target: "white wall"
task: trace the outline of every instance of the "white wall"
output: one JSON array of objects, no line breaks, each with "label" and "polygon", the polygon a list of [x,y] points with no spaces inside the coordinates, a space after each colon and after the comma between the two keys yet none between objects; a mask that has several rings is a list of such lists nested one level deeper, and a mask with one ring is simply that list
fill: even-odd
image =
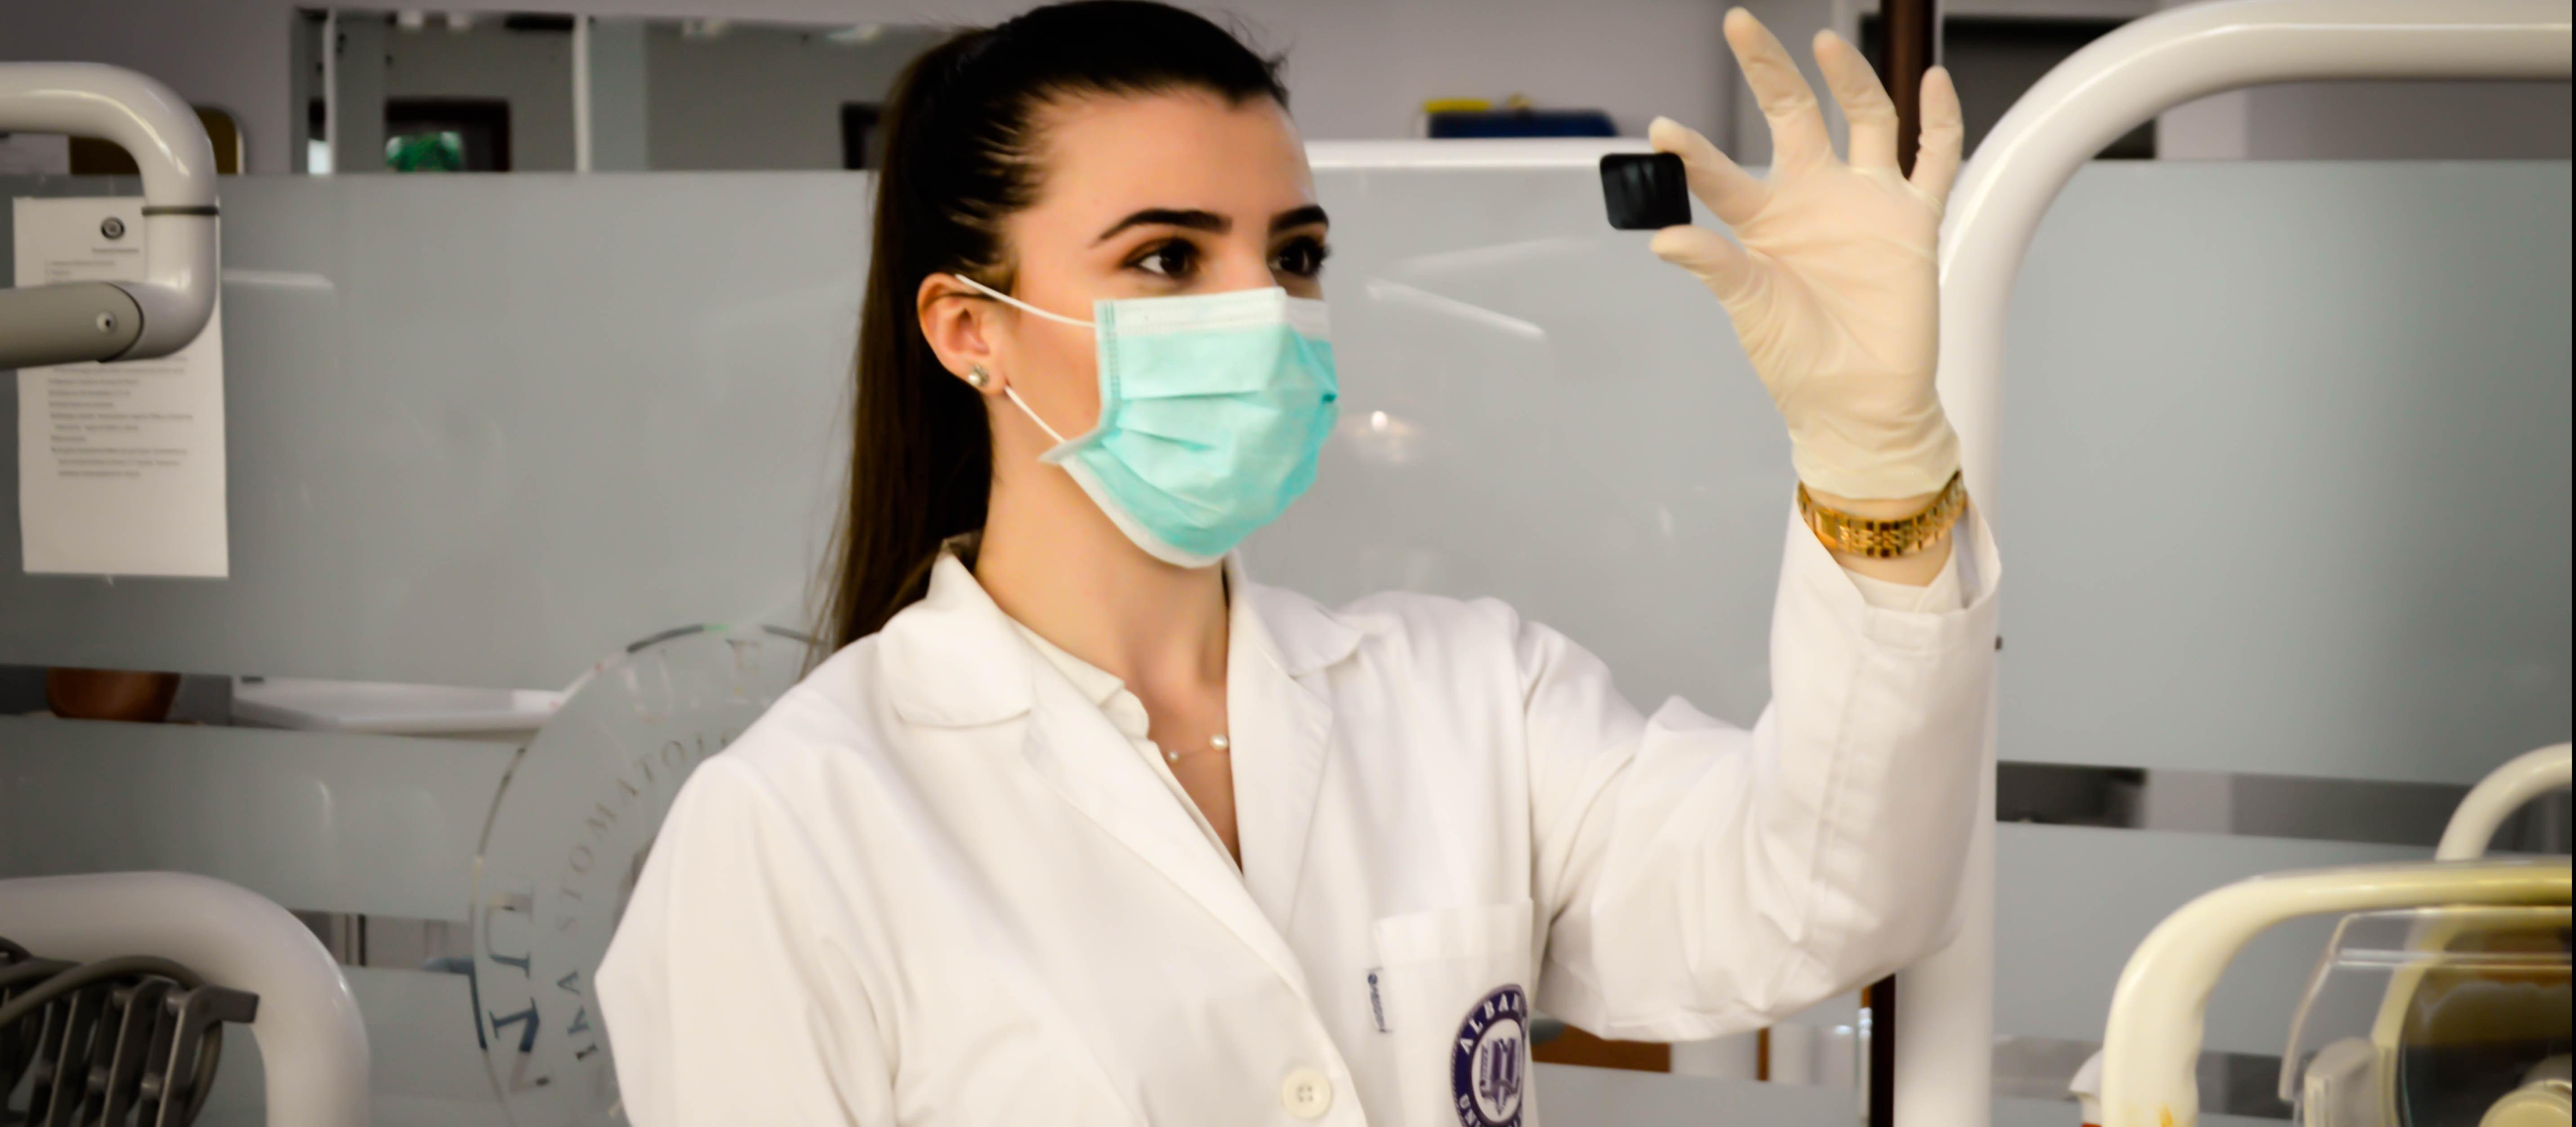
[{"label": "white wall", "polygon": [[[497,21],[486,21],[460,33],[434,24],[416,31],[384,26],[375,30],[383,45],[381,87],[384,98],[499,98],[510,102],[510,169],[523,172],[570,171],[574,165],[571,35],[558,33],[530,34],[506,31]],[[338,157],[340,169],[383,168],[380,140],[369,153],[343,152]],[[344,77],[369,62],[346,51],[340,65]]]},{"label": "white wall", "polygon": [[[1193,5],[1238,23],[1266,50],[1287,51],[1294,107],[1311,138],[1404,136],[1425,97],[1528,95],[1543,105],[1604,107],[1630,133],[1659,111],[1704,129],[1750,164],[1768,160],[1767,134],[1751,98],[1742,98],[1720,34],[1723,0],[1194,0]],[[2160,151],[2185,159],[2568,156],[2570,99],[2567,84],[2380,84],[2303,84],[2223,95],[2178,109],[2160,119]],[[0,0],[0,59],[78,59],[118,63],[154,74],[192,100],[227,110],[243,125],[253,172],[285,172],[302,123],[291,115],[289,30],[297,0]],[[818,23],[958,24],[990,21],[1027,6],[1016,0],[549,0],[545,7],[588,14],[689,18],[717,9],[730,18]],[[1830,25],[1851,34],[1876,0],[1746,0],[1801,56],[1813,31]],[[1952,14],[2137,15],[2167,0],[1950,0]],[[517,5],[489,0],[451,0],[440,9],[505,11]]]},{"label": "white wall", "polygon": [[842,45],[774,28],[736,28],[718,39],[690,39],[670,22],[649,25],[644,40],[649,87],[645,114],[649,132],[649,167],[660,170],[829,169],[843,166],[839,105],[845,102],[883,102],[901,68],[936,39],[937,33],[918,29],[890,29],[869,44]]},{"label": "white wall", "polygon": [[1485,97],[1498,100],[1517,92],[1542,105],[1606,109],[1624,134],[1641,134],[1654,115],[1664,114],[1705,131],[1719,132],[1729,116],[1736,77],[1720,31],[1726,5],[1718,0],[1238,0],[1221,6],[1237,11],[1262,47],[1289,55],[1288,75],[1297,115],[1311,138],[1404,136],[1421,102],[1431,97]]},{"label": "white wall", "polygon": [[[865,44],[834,43],[805,26],[736,24],[720,36],[690,37],[677,22],[601,18],[590,28],[594,168],[605,171],[830,169],[842,167],[840,103],[883,101],[901,67],[942,33],[920,28],[891,29]],[[511,167],[514,171],[569,171],[575,166],[571,31],[513,31],[490,19],[456,31],[437,19],[408,30],[375,15],[350,13],[338,22],[344,39],[338,74],[344,105],[407,96],[493,98],[509,103]],[[380,168],[381,136],[353,113],[341,129],[343,171]]]},{"label": "white wall", "polygon": [[[1737,0],[1766,24],[1789,50],[1824,103],[1826,116],[1839,150],[1844,141],[1844,126],[1811,55],[1811,41],[1818,32],[1830,29],[1857,45],[1862,16],[1880,11],[1879,0]],[[2160,0],[1938,0],[1938,9],[1944,17],[1979,17],[2129,19],[2155,11]],[[1749,95],[1734,100],[1731,113],[1732,153],[1743,164],[1767,164],[1770,158],[1769,130],[1758,105]],[[1970,107],[1972,119],[1980,107]]]},{"label": "white wall", "polygon": [[302,137],[301,117],[288,129],[290,92],[289,29],[294,0],[119,0],[110,4],[85,0],[0,0],[0,61],[34,60],[108,62],[142,71],[173,87],[192,102],[226,110],[242,127],[252,172],[286,172],[290,142]]},{"label": "white wall", "polygon": [[2222,94],[2177,107],[2159,118],[2159,156],[2176,159],[2570,159],[2570,84],[2562,82],[2379,82],[2295,83]]},{"label": "white wall", "polygon": [[[1266,51],[1286,52],[1294,109],[1310,139],[1404,136],[1421,101],[1436,96],[1504,97],[1518,92],[1543,105],[1606,108],[1625,132],[1638,132],[1658,112],[1724,136],[1734,76],[1719,33],[1724,4],[1708,0],[1227,0],[1190,5],[1237,23]],[[190,100],[228,110],[242,126],[255,173],[286,173],[303,132],[301,112],[290,107],[294,0],[0,0],[0,59],[96,60],[130,67],[158,77]],[[1018,0],[563,0],[522,4],[449,0],[435,9],[494,12],[526,8],[605,16],[704,17],[819,23],[963,24],[988,22],[1029,6]]]},{"label": "white wall", "polygon": [[[2567,159],[2570,155],[2570,84],[2563,82],[2359,82],[2287,84],[2226,93],[2179,106],[2159,118],[2159,156],[2171,159]],[[2189,0],[2158,0],[2162,7],[2178,7]]]},{"label": "white wall", "polygon": [[[2487,83],[2353,82],[2291,84],[2223,94],[2178,107],[2158,118],[2158,155],[2168,159],[2567,159],[2570,155],[2570,88],[2567,82]],[[1807,41],[1827,27],[1856,40],[1860,17],[1879,8],[1878,0],[1741,0],[1788,44],[1820,91],[1824,89],[1807,56]],[[2128,19],[2195,0],[1944,0],[1940,10],[1947,16],[1979,16]],[[1768,162],[1767,126],[1750,96],[1733,105],[1733,154],[1746,163]],[[1839,145],[1841,124],[1826,100]]]}]

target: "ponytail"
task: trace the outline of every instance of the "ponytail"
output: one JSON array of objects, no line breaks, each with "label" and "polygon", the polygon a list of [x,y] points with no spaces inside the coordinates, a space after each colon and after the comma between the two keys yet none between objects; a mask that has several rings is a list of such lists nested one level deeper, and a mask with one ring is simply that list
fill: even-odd
[{"label": "ponytail", "polygon": [[835,650],[881,629],[893,615],[921,597],[942,540],[983,526],[992,477],[990,422],[981,395],[943,369],[922,331],[917,312],[918,289],[932,273],[963,272],[1007,290],[1010,264],[1001,231],[1003,220],[1033,203],[1039,185],[1032,122],[1049,100],[1086,93],[1136,95],[1188,89],[1211,91],[1237,103],[1262,96],[1286,103],[1275,60],[1256,55],[1229,32],[1190,12],[1147,0],[1082,0],[1033,10],[994,28],[962,31],[915,59],[898,79],[888,106],[885,159],[876,177],[871,255],[856,352],[848,494],[833,537],[819,637]]}]

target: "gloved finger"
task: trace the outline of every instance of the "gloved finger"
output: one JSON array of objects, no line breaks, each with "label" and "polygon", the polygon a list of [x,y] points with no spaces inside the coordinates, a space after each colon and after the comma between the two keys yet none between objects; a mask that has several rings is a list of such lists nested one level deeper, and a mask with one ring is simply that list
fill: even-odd
[{"label": "gloved finger", "polygon": [[1920,98],[1921,125],[1918,151],[1910,181],[1914,187],[1937,202],[1946,200],[1960,166],[1964,133],[1961,107],[1954,83],[1945,68],[1933,67],[1924,75]]},{"label": "gloved finger", "polygon": [[1775,165],[1791,165],[1831,158],[1830,140],[1813,91],[1782,45],[1752,14],[1740,7],[1729,11],[1724,24],[1727,40],[1771,127]]},{"label": "gloved finger", "polygon": [[1667,118],[1658,117],[1650,124],[1648,136],[1654,151],[1678,155],[1683,161],[1692,193],[1719,218],[1730,225],[1742,224],[1758,213],[1770,194],[1767,186],[1744,171],[1701,134]]},{"label": "gloved finger", "polygon": [[1650,248],[1656,255],[1689,271],[1701,280],[1731,311],[1754,287],[1759,267],[1744,249],[1717,232],[1691,225],[1679,225],[1660,229],[1650,242]]},{"label": "gloved finger", "polygon": [[1829,29],[1817,32],[1813,46],[1816,60],[1849,126],[1848,163],[1857,170],[1897,169],[1897,116],[1892,101],[1871,66],[1851,45]]}]

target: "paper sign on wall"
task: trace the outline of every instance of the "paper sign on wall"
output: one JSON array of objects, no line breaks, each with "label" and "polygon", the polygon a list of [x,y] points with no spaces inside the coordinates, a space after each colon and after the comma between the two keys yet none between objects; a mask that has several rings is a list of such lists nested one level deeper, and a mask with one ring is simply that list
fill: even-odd
[{"label": "paper sign on wall", "polygon": [[[26,572],[222,578],[229,574],[220,305],[200,336],[170,357],[110,364],[87,363],[21,370],[17,377],[20,516],[24,568]],[[61,282],[141,280],[144,268],[141,198],[17,199],[14,203],[15,284],[22,287]]]}]

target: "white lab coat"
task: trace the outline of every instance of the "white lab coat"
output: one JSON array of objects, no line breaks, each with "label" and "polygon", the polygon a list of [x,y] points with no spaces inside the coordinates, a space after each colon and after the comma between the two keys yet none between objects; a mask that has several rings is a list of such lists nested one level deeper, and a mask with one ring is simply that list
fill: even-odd
[{"label": "white lab coat", "polygon": [[1522,1044],[1504,1036],[1513,999],[1606,1037],[1682,1041],[1748,1030],[1894,970],[1942,942],[1970,831],[1993,665],[1996,557],[1982,523],[1970,518],[1966,609],[1911,613],[1872,607],[1811,535],[1792,521],[1771,636],[1772,703],[1749,732],[1674,701],[1646,717],[1620,696],[1597,658],[1501,604],[1391,593],[1338,609],[1237,579],[1230,622],[1228,704],[1243,869],[1239,872],[1101,709],[1033,649],[952,556],[937,563],[926,598],[829,660],[685,783],[596,979],[628,1114],[636,1125],[974,1125],[1532,1125]]}]

